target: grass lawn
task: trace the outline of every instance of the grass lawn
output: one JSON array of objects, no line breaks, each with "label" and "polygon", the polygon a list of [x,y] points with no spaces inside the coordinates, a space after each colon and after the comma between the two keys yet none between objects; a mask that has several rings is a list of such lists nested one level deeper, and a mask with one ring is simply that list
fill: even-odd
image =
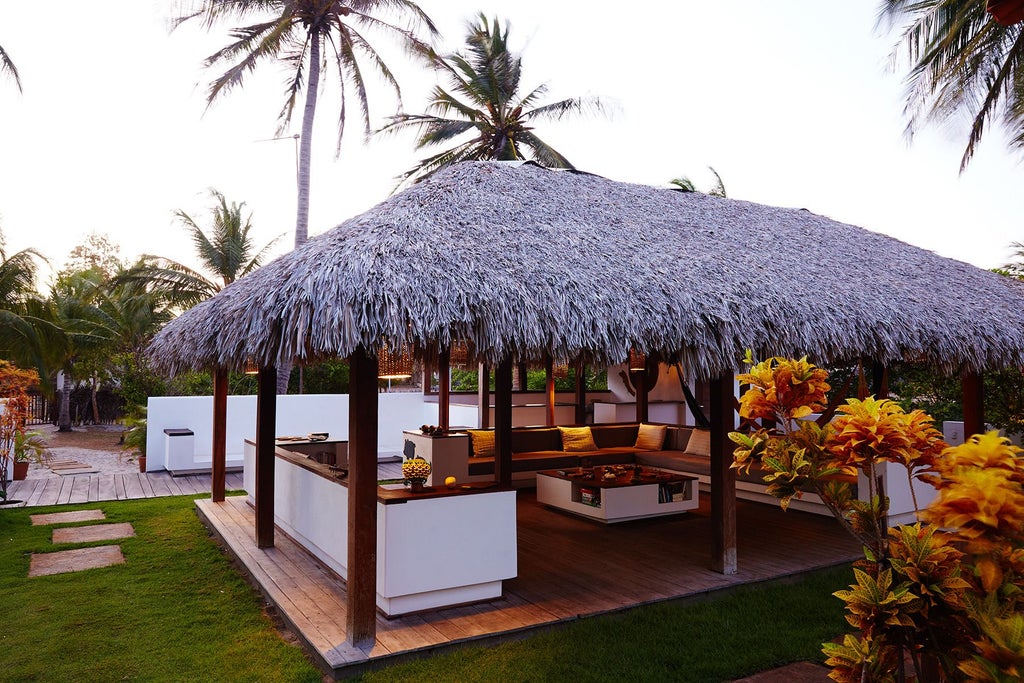
[{"label": "grass lawn", "polygon": [[[170,497],[145,500],[0,510],[0,594],[4,613],[0,619],[0,678],[4,681],[321,681],[321,677],[299,649],[284,642],[261,610],[260,598],[241,578],[196,517],[192,497]],[[101,508],[109,522],[129,522],[138,536],[118,541],[54,546],[51,542],[52,526],[31,526],[29,514]],[[28,579],[30,553],[118,543],[128,563],[111,567]],[[84,522],[65,526],[81,526],[100,522]]]},{"label": "grass lawn", "polygon": [[[0,510],[0,599],[5,610],[0,622],[0,681],[74,680],[91,681],[321,681],[321,677],[297,647],[284,643],[262,611],[260,599],[238,574],[197,519],[190,496],[82,505]],[[747,588],[699,602],[655,605],[618,615],[587,619],[563,628],[504,645],[466,649],[364,675],[361,681],[593,681],[620,680],[725,681],[803,658],[821,662],[820,644],[845,630],[842,603],[829,594],[851,582],[849,568],[822,571],[797,583]],[[52,526],[30,526],[29,514],[101,508],[110,522],[130,522],[138,536],[117,541],[56,547],[50,542]],[[28,579],[29,553],[119,543],[126,558],[126,565]]]},{"label": "grass lawn", "polygon": [[846,586],[853,580],[849,567],[821,571],[796,583],[742,588],[733,593],[698,602],[653,605],[618,615],[585,619],[566,628],[495,647],[472,648],[367,674],[357,680],[368,682],[401,681],[463,682],[518,681],[673,681],[681,683],[727,681],[798,660],[823,661],[819,644],[847,630],[842,603],[830,593]]}]

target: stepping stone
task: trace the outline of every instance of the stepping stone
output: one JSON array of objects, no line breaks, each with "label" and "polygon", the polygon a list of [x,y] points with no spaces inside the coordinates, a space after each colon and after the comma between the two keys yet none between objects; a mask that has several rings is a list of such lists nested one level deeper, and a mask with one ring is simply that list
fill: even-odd
[{"label": "stepping stone", "polygon": [[828,677],[829,669],[821,665],[806,661],[794,663],[737,680],[732,683],[831,683],[831,679]]},{"label": "stepping stone", "polygon": [[130,523],[116,523],[112,524],[105,524],[74,527],[68,527],[53,529],[52,540],[53,544],[66,543],[80,543],[120,539],[135,536],[134,529]]},{"label": "stepping stone", "polygon": [[85,521],[105,520],[105,515],[102,510],[96,509],[79,511],[31,515],[32,525],[44,525]]},{"label": "stepping stone", "polygon": [[64,476],[93,473],[97,473],[98,470],[90,466],[83,466],[85,467],[53,470],[56,474]]},{"label": "stepping stone", "polygon": [[126,563],[120,547],[115,545],[88,548],[59,551],[50,553],[32,554],[28,576],[32,577],[72,572]]}]

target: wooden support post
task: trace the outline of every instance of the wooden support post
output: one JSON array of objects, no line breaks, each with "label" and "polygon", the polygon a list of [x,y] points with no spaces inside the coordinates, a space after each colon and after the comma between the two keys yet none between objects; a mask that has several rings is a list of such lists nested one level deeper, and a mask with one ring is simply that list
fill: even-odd
[{"label": "wooden support post", "polygon": [[512,419],[512,363],[510,359],[505,359],[498,364],[495,374],[495,453],[494,465],[495,479],[501,486],[510,486],[512,478],[512,458],[511,441]]},{"label": "wooden support post", "polygon": [[350,357],[348,515],[347,582],[347,631],[349,644],[366,652],[373,648],[376,636],[377,520],[377,470],[378,386],[376,358],[359,347]]},{"label": "wooden support post", "polygon": [[546,405],[546,426],[552,427],[556,425],[555,410],[555,379],[553,373],[553,359],[549,354],[545,358],[545,383]]},{"label": "wooden support post", "polygon": [[648,421],[649,408],[648,407],[647,370],[630,372],[630,377],[633,382],[636,393],[636,421],[642,423]]},{"label": "wooden support post", "polygon": [[871,393],[878,399],[883,399],[888,398],[889,394],[888,377],[888,367],[884,364],[878,361],[872,361]]},{"label": "wooden support post", "polygon": [[212,441],[212,480],[211,497],[213,502],[221,502],[225,501],[226,475],[226,423],[228,380],[228,372],[226,368],[218,368],[213,371],[213,418]]},{"label": "wooden support post", "polygon": [[488,429],[490,426],[490,392],[489,388],[490,378],[490,371],[489,366],[485,363],[480,363],[478,374],[478,403],[479,429]]},{"label": "wooden support post", "polygon": [[260,366],[258,378],[256,439],[255,510],[255,529],[257,548],[269,548],[274,546],[274,525],[275,465],[276,400],[277,394],[277,369],[273,366]]},{"label": "wooden support post", "polygon": [[516,382],[518,386],[514,386],[513,389],[522,392],[528,391],[528,364],[525,362],[521,362],[515,365],[516,373]]},{"label": "wooden support post", "polygon": [[587,407],[586,403],[587,399],[586,384],[586,365],[581,358],[576,366],[575,387],[575,423],[579,425],[585,424],[587,416]]},{"label": "wooden support post", "polygon": [[447,431],[450,427],[450,351],[447,347],[439,350],[437,367],[438,373],[438,425],[442,430]]},{"label": "wooden support post", "polygon": [[737,574],[737,546],[735,472],[730,466],[733,460],[731,443],[727,434],[734,429],[734,380],[732,371],[726,371],[710,382],[710,486],[711,490],[712,548],[711,569],[726,574]]},{"label": "wooden support post", "polygon": [[975,372],[965,372],[962,376],[963,412],[964,423],[963,434],[965,443],[972,435],[985,433],[985,423],[983,403],[984,397],[984,388],[982,374]]}]

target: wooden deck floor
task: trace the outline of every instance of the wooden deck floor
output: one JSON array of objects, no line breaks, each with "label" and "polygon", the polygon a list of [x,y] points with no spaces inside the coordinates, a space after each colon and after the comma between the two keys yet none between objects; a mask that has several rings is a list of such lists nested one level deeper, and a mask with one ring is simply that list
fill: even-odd
[{"label": "wooden deck floor", "polygon": [[243,497],[232,498],[219,505],[206,500],[197,501],[200,516],[223,541],[298,634],[323,669],[340,676],[474,640],[509,638],[524,630],[664,600],[697,595],[727,587],[781,577],[856,559],[860,549],[832,519],[798,512],[784,513],[769,505],[738,502],[739,573],[729,577],[709,570],[711,525],[705,496],[700,509],[684,515],[607,526],[561,513],[537,504],[532,490],[518,492],[518,577],[504,583],[504,598],[487,603],[446,609],[389,620],[378,614],[376,645],[369,654],[346,646],[346,584],[280,532],[275,547],[264,551],[254,547],[254,512]]},{"label": "wooden deck floor", "polygon": [[[9,482],[8,499],[26,501],[26,506],[38,506],[149,498],[173,495],[193,495],[211,492],[212,483],[210,474],[200,474],[174,477],[165,471],[143,473],[84,474]],[[401,462],[383,462],[378,465],[378,477],[383,480],[401,477]],[[229,472],[226,476],[226,490],[243,490],[242,472]]]},{"label": "wooden deck floor", "polygon": [[[26,501],[27,506],[37,506],[148,498],[164,496],[201,494],[211,492],[211,475],[205,474],[173,477],[165,471],[147,473],[85,474],[17,481],[9,484],[8,499]],[[230,490],[243,488],[241,472],[233,472],[226,475],[226,488]]]}]

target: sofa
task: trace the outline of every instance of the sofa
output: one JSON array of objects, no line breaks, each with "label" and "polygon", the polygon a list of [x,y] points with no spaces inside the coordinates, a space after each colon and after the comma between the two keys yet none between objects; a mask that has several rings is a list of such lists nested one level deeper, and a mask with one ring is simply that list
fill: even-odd
[{"label": "sofa", "polygon": [[[599,466],[615,464],[636,464],[696,476],[704,491],[710,487],[710,433],[706,430],[685,426],[665,425],[665,439],[658,450],[637,448],[639,423],[591,424],[590,429],[596,449],[569,451],[564,448],[562,432],[558,427],[535,427],[515,428],[511,431],[513,484],[520,487],[535,486],[535,473],[541,470]],[[441,480],[448,475],[455,476],[460,481],[484,481],[494,479],[494,455],[480,454],[480,437],[493,437],[493,430],[466,430],[465,450],[460,452],[455,462],[433,462],[435,479]],[[768,495],[759,469],[755,466],[750,473],[737,472],[737,498],[777,504],[776,500]],[[808,492],[801,498],[792,500],[791,508],[823,514],[830,514],[816,494]]]}]

